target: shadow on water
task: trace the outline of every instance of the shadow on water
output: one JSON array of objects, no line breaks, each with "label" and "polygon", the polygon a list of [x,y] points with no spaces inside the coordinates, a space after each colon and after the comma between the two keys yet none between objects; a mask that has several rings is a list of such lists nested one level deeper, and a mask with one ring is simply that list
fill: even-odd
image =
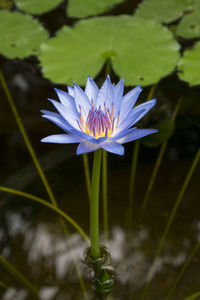
[{"label": "shadow on water", "polygon": [[[151,195],[148,207],[142,223],[139,227],[137,223],[146,184],[153,168],[151,163],[140,164],[138,169],[136,187],[136,196],[133,211],[133,228],[131,233],[127,228],[128,184],[130,166],[122,164],[119,168],[111,167],[109,174],[109,221],[110,239],[106,244],[102,235],[101,240],[111,254],[111,266],[116,272],[116,282],[108,299],[133,299],[139,299],[145,283],[145,277],[148,271],[177,194],[183,181],[189,165],[189,161],[177,161],[163,164],[154,189]],[[12,196],[1,192],[0,229],[0,252],[38,288],[40,297],[45,300],[60,299],[83,299],[82,293],[72,259],[72,255],[56,214],[43,206],[17,196]],[[200,203],[195,190],[198,186],[199,170],[195,174],[189,188],[185,195],[172,229],[169,234],[162,253],[156,266],[152,283],[147,299],[159,300],[167,294],[181,267],[185,262],[200,234],[200,221],[199,217]],[[89,232],[89,203],[84,182],[84,173],[81,159],[74,156],[65,157],[65,146],[58,148],[45,156],[42,161],[53,189],[57,197],[59,206],[79,223],[85,231]],[[47,199],[40,182],[31,164],[13,176],[5,182],[5,186],[15,186],[16,189],[20,189]],[[68,239],[73,247],[73,251],[80,264],[80,269],[86,285],[90,299],[94,298],[94,293],[90,286],[91,270],[83,262],[83,253],[88,246],[83,239],[72,227],[68,224],[69,234]],[[199,288],[200,268],[200,261],[197,256],[192,262],[176,292],[174,299],[181,300],[191,291]],[[6,271],[0,268],[0,276],[10,287],[5,291],[1,288],[1,299],[29,299],[27,292],[18,285]]]}]

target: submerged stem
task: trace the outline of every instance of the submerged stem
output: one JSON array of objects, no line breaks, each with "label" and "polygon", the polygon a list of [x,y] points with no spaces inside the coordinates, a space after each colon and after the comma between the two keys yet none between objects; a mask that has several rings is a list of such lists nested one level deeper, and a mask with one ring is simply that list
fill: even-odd
[{"label": "submerged stem", "polygon": [[100,176],[101,162],[102,150],[100,149],[94,152],[93,168],[92,173],[91,197],[90,204],[90,226],[91,246],[91,253],[92,257],[94,260],[99,258],[100,256],[100,250],[99,245],[100,247],[99,238],[99,194]]}]

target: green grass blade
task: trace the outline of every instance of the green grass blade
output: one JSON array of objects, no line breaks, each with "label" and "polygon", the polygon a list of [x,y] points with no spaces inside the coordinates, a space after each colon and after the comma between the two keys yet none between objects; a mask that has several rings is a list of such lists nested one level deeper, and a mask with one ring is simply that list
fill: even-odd
[{"label": "green grass blade", "polygon": [[143,294],[141,299],[144,300],[145,298],[151,282],[152,276],[152,275],[154,272],[157,260],[160,255],[163,248],[164,243],[166,239],[168,233],[170,229],[176,213],[178,209],[186,189],[190,181],[194,171],[198,164],[200,157],[200,148],[199,148],[194,160],[191,166],[184,182],[178,195],[177,199],[170,215],[168,221],[157,250],[156,253],[156,254],[149,272],[148,272],[147,276],[149,279],[147,283],[144,288]]},{"label": "green grass blade", "polygon": [[16,279],[23,287],[29,291],[34,299],[38,299],[38,292],[37,290],[24,276],[13,266],[1,255],[0,256],[0,264]]},{"label": "green grass blade", "polygon": [[190,296],[184,299],[185,300],[198,300],[200,296],[200,291],[198,292],[197,292],[194,294],[193,294]]},{"label": "green grass blade", "polygon": [[[49,197],[54,207],[57,207],[57,203],[53,193],[45,175],[39,162],[32,146],[29,139],[18,112],[7,85],[1,70],[0,71],[0,81],[2,85],[8,101],[10,105],[12,111],[14,115],[16,121],[21,133],[29,152],[35,166],[37,170]],[[82,288],[84,293],[85,299],[88,299],[87,291],[86,290],[82,277],[80,277],[80,271],[78,265],[78,261],[74,260],[75,267],[76,267],[79,278],[80,284]],[[64,223],[63,219],[59,218],[62,227],[66,236],[67,239],[68,237],[68,231],[65,223]]]},{"label": "green grass blade", "polygon": [[[155,165],[149,182],[142,205],[140,220],[141,220],[147,205],[149,198],[151,192],[154,185],[157,174],[162,161],[163,157],[165,153],[166,148],[168,144],[168,140],[161,145]],[[171,118],[172,121],[175,121],[177,115],[182,101],[182,97],[181,96],[178,100],[177,104]]]},{"label": "green grass blade", "polygon": [[183,266],[180,271],[176,279],[167,296],[166,299],[167,300],[171,299],[172,296],[179,283],[183,276],[186,270],[192,261],[196,253],[199,251],[200,247],[200,242],[197,242],[190,255],[188,259]]},{"label": "green grass blade", "polygon": [[0,187],[0,191],[2,191],[13,194],[30,199],[31,200],[39,203],[49,208],[58,214],[62,217],[74,227],[82,236],[88,244],[89,246],[90,242],[90,241],[87,235],[84,231],[78,224],[77,222],[73,220],[70,216],[63,211],[57,207],[54,206],[45,200],[33,195],[17,190],[1,186]]}]

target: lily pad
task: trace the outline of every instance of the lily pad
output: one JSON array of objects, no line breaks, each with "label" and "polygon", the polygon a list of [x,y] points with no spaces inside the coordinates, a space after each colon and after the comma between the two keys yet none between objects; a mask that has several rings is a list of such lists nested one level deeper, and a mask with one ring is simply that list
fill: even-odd
[{"label": "lily pad", "polygon": [[34,19],[30,16],[22,14],[18,12],[11,12],[3,9],[0,13],[0,35],[1,39],[0,48],[0,53],[9,58],[23,58],[32,55],[38,54],[38,50],[42,42],[43,42],[47,39],[48,35],[47,31],[42,27],[38,21]]},{"label": "lily pad", "polygon": [[154,127],[157,129],[158,129],[158,133],[154,134],[150,136],[150,135],[144,138],[143,137],[142,143],[146,146],[150,147],[154,147],[159,145],[164,142],[167,141],[172,134],[174,130],[174,122],[170,120],[168,120],[162,123]]},{"label": "lily pad", "polygon": [[121,77],[124,77],[126,85],[138,85],[136,84],[149,85],[157,82],[163,77],[174,71],[179,55],[179,45],[174,39],[171,32],[166,28],[152,20],[146,20],[139,18],[128,16],[120,16],[116,17],[98,17],[77,22],[74,28],[65,26],[58,32],[56,37],[50,39],[47,43],[42,46],[40,58],[44,76],[57,83],[71,83],[72,79],[76,81],[79,85],[84,85],[88,75],[95,77],[100,71],[107,59],[110,59],[115,72]]},{"label": "lily pad", "polygon": [[180,22],[177,27],[176,34],[184,38],[196,38],[200,37],[200,2],[196,0],[196,1],[193,6],[191,12],[184,17]]},{"label": "lily pad", "polygon": [[162,23],[169,23],[183,16],[185,12],[189,11],[192,9],[194,0],[166,0],[168,1],[160,0],[143,0],[143,1],[139,6],[135,13],[136,16],[149,19],[152,19]]},{"label": "lily pad", "polygon": [[111,9],[116,4],[118,4],[124,1],[125,0],[70,0],[68,1],[67,12],[68,16],[73,17],[79,18],[88,16],[95,15],[105,12]]},{"label": "lily pad", "polygon": [[53,9],[60,4],[63,0],[25,0],[14,0],[18,8],[26,12],[33,14],[40,14],[44,13]]},{"label": "lily pad", "polygon": [[185,51],[182,58],[180,60],[178,64],[179,76],[181,80],[188,82],[191,86],[198,85],[200,84],[200,42],[198,42],[193,49]]}]

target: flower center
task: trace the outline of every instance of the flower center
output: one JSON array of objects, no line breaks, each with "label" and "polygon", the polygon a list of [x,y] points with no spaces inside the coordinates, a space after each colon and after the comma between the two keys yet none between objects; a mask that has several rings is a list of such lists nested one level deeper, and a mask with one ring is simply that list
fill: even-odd
[{"label": "flower center", "polygon": [[86,133],[91,135],[97,139],[101,137],[106,137],[104,136],[110,137],[112,133],[113,133],[115,120],[113,116],[113,104],[111,107],[111,112],[107,109],[106,105],[104,105],[104,109],[103,111],[100,106],[97,110],[97,108],[92,107],[88,114],[86,121],[85,122],[83,118],[81,108],[80,111],[80,120],[79,125],[81,130]]}]

